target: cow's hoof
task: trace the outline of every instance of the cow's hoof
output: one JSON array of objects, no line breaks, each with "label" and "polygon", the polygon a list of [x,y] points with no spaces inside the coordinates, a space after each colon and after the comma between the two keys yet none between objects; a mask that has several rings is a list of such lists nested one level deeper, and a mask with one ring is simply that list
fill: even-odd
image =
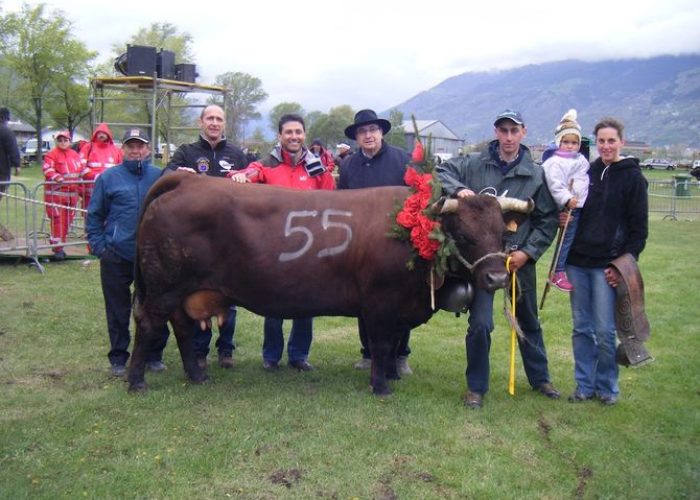
[{"label": "cow's hoof", "polygon": [[128,391],[131,392],[135,393],[140,392],[145,392],[147,389],[147,385],[145,381],[140,381],[142,382],[130,382],[129,384]]},{"label": "cow's hoof", "polygon": [[374,387],[372,390],[373,394],[378,397],[386,397],[391,395],[392,393],[391,389],[387,386],[382,388],[378,387]]},{"label": "cow's hoof", "polygon": [[195,384],[202,384],[208,381],[209,377],[206,372],[203,371],[198,374],[195,375],[190,377],[191,382]]}]

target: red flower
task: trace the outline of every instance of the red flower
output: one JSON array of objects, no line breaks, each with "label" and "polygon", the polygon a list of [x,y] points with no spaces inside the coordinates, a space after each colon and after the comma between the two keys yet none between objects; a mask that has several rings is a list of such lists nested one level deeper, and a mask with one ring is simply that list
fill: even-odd
[{"label": "red flower", "polygon": [[417,140],[415,142],[414,149],[412,153],[412,161],[418,163],[423,162],[424,160],[424,148],[422,143]]},{"label": "red flower", "polygon": [[413,194],[406,199],[402,208],[396,216],[396,223],[410,231],[410,241],[420,257],[427,260],[433,260],[440,246],[440,242],[430,237],[434,230],[439,227],[439,223],[428,216],[424,212],[432,198],[432,174],[419,174],[415,169],[408,167],[404,179],[413,190]]}]

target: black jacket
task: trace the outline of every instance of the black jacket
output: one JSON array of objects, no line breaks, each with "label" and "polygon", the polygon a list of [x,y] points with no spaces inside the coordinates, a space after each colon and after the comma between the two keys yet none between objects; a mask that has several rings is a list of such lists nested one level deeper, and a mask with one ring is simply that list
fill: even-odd
[{"label": "black jacket", "polygon": [[591,164],[588,174],[590,182],[588,196],[582,209],[574,241],[567,260],[569,264],[582,267],[607,267],[609,262],[626,253],[631,253],[636,259],[644,248],[648,234],[648,211],[647,182],[643,175],[636,158],[624,158],[606,167],[599,158]]},{"label": "black jacket", "polygon": [[193,168],[197,173],[213,176],[224,177],[232,170],[240,170],[246,167],[248,163],[246,156],[241,149],[223,139],[213,148],[205,139],[200,136],[199,140],[194,143],[181,145],[173,155],[164,172],[177,170],[179,166]]},{"label": "black jacket", "polygon": [[20,166],[20,156],[15,136],[6,123],[0,123],[0,181],[10,179],[12,166],[16,168]]},{"label": "black jacket", "polygon": [[341,164],[337,189],[351,189],[384,186],[400,186],[405,185],[404,177],[407,166],[411,160],[410,155],[403,150],[383,142],[381,149],[373,158],[366,157],[361,150],[345,159]]}]

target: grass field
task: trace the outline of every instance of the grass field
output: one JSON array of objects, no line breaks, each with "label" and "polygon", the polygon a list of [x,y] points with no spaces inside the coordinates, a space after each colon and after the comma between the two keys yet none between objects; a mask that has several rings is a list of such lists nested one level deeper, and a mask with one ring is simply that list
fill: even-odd
[{"label": "grass field", "polygon": [[[262,319],[246,311],[239,312],[235,369],[210,368],[211,382],[197,387],[185,381],[175,342],[169,343],[164,357],[169,369],[161,374],[146,374],[151,389],[144,395],[127,394],[125,382],[109,377],[107,355],[108,346],[97,260],[75,260],[47,265],[45,274],[13,260],[0,261],[0,498],[10,498],[357,498],[700,498],[700,329],[695,304],[700,275],[694,260],[700,222],[652,220],[649,244],[641,259],[652,337],[647,346],[657,361],[642,368],[621,370],[621,399],[616,407],[551,401],[529,389],[519,359],[515,397],[507,395],[509,329],[499,311],[491,355],[491,388],[482,411],[463,407],[466,318],[442,312],[413,333],[411,363],[416,374],[394,383],[394,395],[383,400],[370,395],[368,374],[351,368],[360,355],[355,322],[347,318],[318,318],[310,360],[318,370],[301,374],[285,368],[270,374],[261,368]],[[553,379],[566,396],[574,389],[568,299],[562,292],[551,291],[542,317]],[[539,267],[542,275],[551,257],[548,253]]]}]

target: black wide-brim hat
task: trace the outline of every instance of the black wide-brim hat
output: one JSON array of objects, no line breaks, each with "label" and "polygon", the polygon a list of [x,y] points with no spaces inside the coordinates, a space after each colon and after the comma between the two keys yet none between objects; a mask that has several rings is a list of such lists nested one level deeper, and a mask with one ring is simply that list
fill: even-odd
[{"label": "black wide-brim hat", "polygon": [[371,124],[378,124],[382,129],[384,134],[387,134],[391,128],[391,124],[387,119],[378,118],[376,112],[369,109],[361,110],[356,113],[354,119],[354,123],[346,128],[344,132],[347,138],[352,140],[356,140],[356,129],[361,126]]}]

